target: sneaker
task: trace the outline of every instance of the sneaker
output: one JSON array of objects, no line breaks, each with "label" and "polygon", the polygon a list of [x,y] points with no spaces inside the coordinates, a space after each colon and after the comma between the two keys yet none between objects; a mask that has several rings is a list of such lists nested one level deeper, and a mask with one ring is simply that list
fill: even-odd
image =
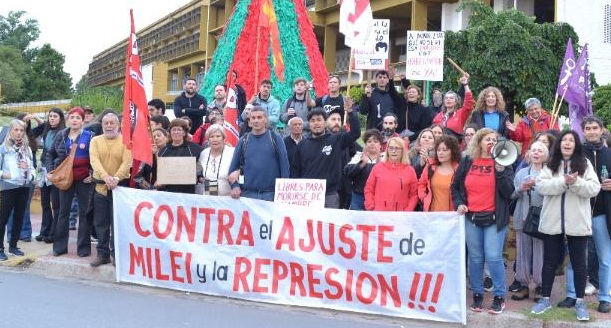
[{"label": "sneaker", "polygon": [[488,292],[492,291],[493,285],[493,283],[491,277],[485,277],[484,282],[484,290]]},{"label": "sneaker", "polygon": [[511,292],[517,292],[521,290],[523,286],[522,285],[519,281],[515,280],[514,280],[512,284],[508,287],[508,290]]},{"label": "sneaker", "polygon": [[578,321],[589,321],[590,319],[589,315],[585,301],[581,299],[582,300],[577,301],[575,305],[576,311],[576,316]]},{"label": "sneaker", "polygon": [[90,263],[90,266],[94,267],[98,267],[105,264],[111,263],[111,261],[109,257],[97,257],[94,261]]},{"label": "sneaker", "polygon": [[0,261],[4,261],[8,260],[8,258],[3,249],[0,249]]},{"label": "sneaker", "polygon": [[19,248],[15,247],[10,247],[8,252],[13,255],[18,256],[24,256],[25,254]]},{"label": "sneaker", "polygon": [[542,314],[548,310],[552,308],[550,301],[550,299],[546,297],[542,297],[531,309],[531,313],[534,314]]},{"label": "sneaker", "polygon": [[598,289],[593,285],[589,282],[587,282],[585,289],[585,294],[586,296],[590,296],[598,292]]},{"label": "sneaker", "polygon": [[537,286],[534,290],[534,294],[533,299],[534,302],[538,302],[542,297],[543,299],[542,292],[542,288],[541,286]]},{"label": "sneaker", "polygon": [[610,303],[606,301],[600,301],[598,307],[597,311],[601,313],[609,313],[611,310]]},{"label": "sneaker", "polygon": [[492,304],[488,311],[488,313],[493,314],[500,314],[504,311],[505,305],[504,298],[500,296],[495,296]]},{"label": "sneaker", "polygon": [[470,308],[473,312],[482,312],[483,310],[483,295],[479,294],[473,294],[473,302]]},{"label": "sneaker", "polygon": [[511,297],[512,300],[519,301],[526,299],[528,299],[529,295],[529,288],[526,286],[522,286],[521,288],[514,293]]},{"label": "sneaker", "polygon": [[557,304],[558,307],[563,308],[570,308],[574,307],[576,303],[576,299],[570,297],[566,297],[565,299]]}]

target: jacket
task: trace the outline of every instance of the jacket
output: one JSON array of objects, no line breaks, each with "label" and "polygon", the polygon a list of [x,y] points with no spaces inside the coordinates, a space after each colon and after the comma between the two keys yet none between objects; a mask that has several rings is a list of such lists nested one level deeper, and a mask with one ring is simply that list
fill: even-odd
[{"label": "jacket", "polygon": [[437,124],[442,124],[445,128],[458,135],[458,136],[462,136],[465,123],[466,123],[474,107],[475,102],[471,91],[465,93],[464,102],[462,107],[458,109],[447,117],[444,125],[444,117],[446,114],[440,111],[433,119],[432,123]]},{"label": "jacket", "polygon": [[[510,210],[509,206],[511,202],[512,193],[514,192],[514,172],[511,166],[507,166],[502,172],[496,171],[495,178],[496,183],[495,198],[495,218],[498,231],[502,229],[509,223]],[[456,172],[455,173],[451,187],[451,194],[452,200],[456,209],[461,205],[469,206],[465,184],[466,177],[468,172],[471,167],[473,161],[468,155],[462,159]]]},{"label": "jacket", "polygon": [[413,211],[418,203],[418,198],[417,194],[418,182],[415,171],[410,165],[386,162],[381,162],[374,166],[367,180],[364,191],[365,195],[365,209],[371,211]]},{"label": "jacket", "polygon": [[389,112],[396,114],[400,107],[401,100],[394,86],[392,78],[387,84],[388,91],[377,88],[374,88],[370,97],[364,96],[361,101],[360,106],[360,113],[367,117],[367,124],[366,122],[367,129],[374,129],[382,130],[382,124],[384,115]]},{"label": "jacket", "polygon": [[[268,123],[271,128],[276,129],[280,116],[280,104],[278,100],[274,96],[270,94],[270,96],[266,99],[261,99],[259,94],[257,97],[253,105],[246,105],[246,108],[251,108],[255,106],[259,106],[265,109],[267,113],[268,119]],[[248,117],[247,117],[245,112],[243,110],[241,117],[244,122],[247,122]],[[247,130],[250,131],[250,129]]]},{"label": "jacket", "polygon": [[[7,149],[7,145],[1,144],[0,147],[0,190],[11,189],[15,186],[25,186],[31,183],[34,179],[34,168],[32,158],[33,158],[31,150],[26,141],[25,150],[26,153],[25,160],[28,166],[28,171],[24,173],[21,169],[19,163],[18,152],[11,146]],[[2,178],[5,172],[11,175],[10,177]]]},{"label": "jacket", "polygon": [[509,135],[510,139],[522,144],[522,149],[521,153],[522,157],[526,154],[534,136],[536,133],[541,132],[547,131],[551,129],[558,130],[558,123],[556,122],[553,127],[550,126],[551,122],[551,116],[545,111],[543,109],[538,119],[533,120],[524,115],[518,123],[516,127],[515,131],[509,131]]},{"label": "jacket", "polygon": [[207,115],[207,103],[206,98],[196,93],[191,98],[187,97],[183,91],[180,96],[176,97],[174,103],[174,113],[176,118],[179,118],[183,116],[187,116],[191,119],[192,123],[190,131],[190,134],[194,134],[197,128],[203,124],[203,117]]},{"label": "jacket", "polygon": [[431,126],[433,117],[434,115],[432,111],[429,107],[422,106],[421,104],[408,102],[404,99],[402,99],[400,108],[397,109],[396,113],[398,120],[398,125],[396,131],[401,132],[407,129],[414,133],[409,137],[410,141],[415,141],[419,134],[422,130]]},{"label": "jacket", "polygon": [[[600,181],[602,181],[601,174],[603,164],[607,168],[608,172],[611,172],[611,148],[606,147],[602,142],[597,145],[586,142],[583,148],[584,154],[591,162]],[[607,228],[611,237],[611,191],[606,191],[601,189],[601,190],[596,197],[591,199],[591,206],[593,210],[592,216],[604,215],[606,216]]]},{"label": "jacket", "polygon": [[368,162],[365,166],[361,166],[361,157],[366,155],[360,152],[355,154],[351,161],[346,165],[344,169],[344,173],[347,179],[351,184],[353,191],[354,192],[361,195],[364,195],[364,191],[367,180],[374,166],[377,162]]},{"label": "jacket", "polygon": [[[437,165],[428,164],[425,167],[419,180],[418,189],[418,196],[423,205],[423,211],[428,212],[430,208],[432,201],[433,191],[432,193],[431,182],[432,176],[437,169]],[[459,163],[454,163],[453,166],[454,172],[458,167]],[[450,196],[450,208],[455,208]],[[429,171],[432,173],[429,177]]]},{"label": "jacket", "polygon": [[[300,117],[303,121],[303,127],[304,131],[309,132],[309,123],[307,118],[310,108],[306,102],[306,96],[304,93],[304,99],[301,100],[297,99],[294,93],[290,98],[286,100],[282,107],[280,119],[281,122],[287,124],[291,117]],[[293,116],[289,116],[287,112],[289,108],[293,108],[295,110],[295,114]]]},{"label": "jacket", "polygon": [[562,165],[560,165],[557,172],[552,172],[547,166],[543,168],[536,182],[535,190],[539,193],[544,196],[540,219],[539,232],[550,235],[557,235],[563,233],[570,236],[588,236],[592,234],[592,215],[590,201],[590,197],[594,197],[600,192],[600,183],[591,163],[587,159],[587,167],[583,176],[579,176],[574,184],[569,186],[566,186]]},{"label": "jacket", "polygon": [[[52,149],[48,149],[45,154],[43,161],[48,172],[52,171],[64,161],[68,156],[70,152],[66,144],[66,141],[69,135],[70,128],[64,128],[64,129],[56,133]],[[80,168],[79,173],[80,176],[78,180],[84,179],[83,175],[88,176],[82,170],[84,171],[85,159],[89,167],[89,158],[80,160],[83,154],[79,152],[80,146],[76,152],[74,166],[78,166]],[[89,147],[91,140],[94,136],[94,133],[83,128],[81,135],[78,136],[77,142],[84,143]]]},{"label": "jacket", "polygon": [[[505,125],[507,121],[510,121],[509,114],[506,112],[500,112],[500,111],[496,113],[499,115],[499,126],[493,130],[497,131],[499,135],[503,136],[504,138],[508,138],[510,130]],[[484,111],[476,111],[472,113],[472,114],[470,123],[477,125],[476,131],[486,126],[485,123],[485,118]]]}]

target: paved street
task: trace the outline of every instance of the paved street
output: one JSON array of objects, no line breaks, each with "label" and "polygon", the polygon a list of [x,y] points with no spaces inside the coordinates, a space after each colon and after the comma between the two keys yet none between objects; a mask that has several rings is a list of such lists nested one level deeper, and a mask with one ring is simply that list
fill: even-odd
[{"label": "paved street", "polygon": [[17,328],[40,327],[50,328],[87,327],[145,327],[149,328],[160,327],[168,328],[175,327],[280,327],[303,328],[307,327],[362,328],[402,327],[399,321],[390,318],[372,317],[319,310],[286,307],[231,300],[135,286],[87,282],[68,279],[59,280],[28,273],[0,269],[0,308],[3,314],[0,327],[12,327]]}]

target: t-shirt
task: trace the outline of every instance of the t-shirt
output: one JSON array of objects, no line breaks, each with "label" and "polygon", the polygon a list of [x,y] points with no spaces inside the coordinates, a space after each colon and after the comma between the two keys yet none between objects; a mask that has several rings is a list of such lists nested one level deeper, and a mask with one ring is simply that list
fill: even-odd
[{"label": "t-shirt", "polygon": [[500,118],[499,112],[495,111],[490,113],[488,112],[484,112],[484,116],[485,126],[486,128],[490,128],[498,132],[500,128],[499,122]]},{"label": "t-shirt", "polygon": [[467,194],[467,206],[470,212],[495,212],[495,188],[496,186],[494,162],[492,158],[478,158],[473,161],[466,176],[465,183],[465,187]]},{"label": "t-shirt", "polygon": [[431,180],[432,200],[429,211],[435,212],[446,211],[450,211],[454,210],[450,208],[450,201],[451,197],[450,192],[450,186],[452,181],[453,175],[452,173],[447,174],[443,174],[437,171],[433,175]]}]

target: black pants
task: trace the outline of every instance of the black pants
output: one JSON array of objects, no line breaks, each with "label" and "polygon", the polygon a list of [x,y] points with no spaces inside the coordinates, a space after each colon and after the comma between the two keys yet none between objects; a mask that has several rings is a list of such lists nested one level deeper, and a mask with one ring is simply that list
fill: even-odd
[{"label": "black pants", "polygon": [[59,189],[53,185],[48,186],[44,185],[46,186],[41,187],[41,197],[42,217],[41,230],[39,235],[45,237],[53,237],[54,235],[56,225],[59,214],[60,207],[59,196]]},{"label": "black pants", "polygon": [[599,265],[598,258],[593,238],[590,235],[588,238],[588,258],[587,262],[588,280],[594,287],[599,288],[599,281],[598,277]]},{"label": "black pants", "polygon": [[114,256],[114,238],[112,228],[113,230],[113,207],[112,192],[108,191],[106,196],[94,191],[94,223],[96,232],[98,237],[97,254],[98,257],[105,257]]},{"label": "black pants", "polygon": [[30,187],[16,187],[18,188],[0,191],[1,198],[0,207],[0,250],[4,250],[4,243],[5,229],[10,215],[13,211],[12,231],[18,233],[12,233],[9,242],[9,247],[16,247],[20,236],[20,232],[22,228],[24,215],[26,207],[28,204],[27,200],[29,196]]},{"label": "black pants", "polygon": [[[563,256],[564,238],[563,234],[557,235],[546,235],[544,239],[544,258],[542,272],[542,297],[550,297],[556,271],[561,256]],[[566,236],[568,245],[570,259],[574,272],[574,283],[577,298],[583,298],[585,293],[585,288],[587,276],[587,236]]]},{"label": "black pants", "polygon": [[[80,218],[85,218],[90,204],[90,193],[92,192],[93,184],[80,181],[75,181],[71,187],[65,191],[59,191],[60,205],[60,209],[54,235],[53,251],[57,253],[65,253],[68,251],[69,231],[69,215],[73,198],[76,192]],[[86,255],[91,254],[91,248],[90,229],[89,224],[86,219],[81,219],[78,226],[77,243],[77,254],[82,255]]]}]

